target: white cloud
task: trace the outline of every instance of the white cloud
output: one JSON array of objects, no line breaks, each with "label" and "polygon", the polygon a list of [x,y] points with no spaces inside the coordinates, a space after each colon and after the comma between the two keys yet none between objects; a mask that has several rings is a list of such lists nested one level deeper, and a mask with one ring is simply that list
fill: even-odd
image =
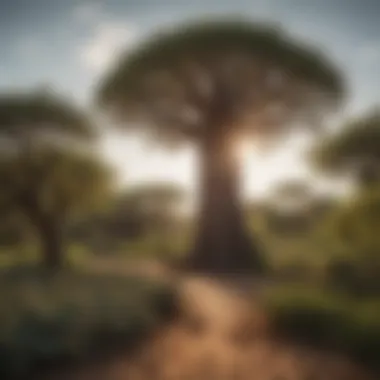
[{"label": "white cloud", "polygon": [[136,29],[128,25],[117,23],[108,23],[106,24],[102,24],[96,28],[95,34],[82,46],[80,53],[80,59],[83,65],[88,69],[98,74],[104,70],[123,52],[135,44],[138,36]]}]

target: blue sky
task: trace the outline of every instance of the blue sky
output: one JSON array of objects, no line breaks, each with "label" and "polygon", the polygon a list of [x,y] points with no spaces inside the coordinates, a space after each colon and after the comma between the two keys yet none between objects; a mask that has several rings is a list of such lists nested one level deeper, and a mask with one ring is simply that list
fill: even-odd
[{"label": "blue sky", "polygon": [[[215,15],[241,15],[254,19],[263,19],[279,22],[296,37],[306,40],[326,51],[343,70],[347,77],[350,91],[346,112],[355,113],[377,103],[380,98],[380,4],[379,0],[185,0],[33,0],[0,0],[0,90],[42,84],[50,84],[81,102],[89,103],[94,84],[121,50],[130,48],[147,34],[153,33],[164,26],[184,20]],[[190,158],[183,152],[173,161],[177,164],[170,169],[174,157],[157,150],[149,155],[135,142],[121,143],[119,138],[110,136],[105,144],[104,150],[122,169],[126,177],[134,179],[147,178],[160,172],[164,179],[165,169],[167,178],[177,179],[179,173],[190,172]],[[286,162],[284,156],[288,157],[287,167],[281,172],[279,163],[260,164],[263,172],[274,172],[268,183],[289,173],[306,173],[293,149],[288,147],[285,153],[277,153],[279,162]],[[138,167],[124,163],[128,161],[141,161]],[[161,170],[153,164],[161,159]],[[190,183],[190,173],[186,179],[182,178],[183,183]],[[256,164],[255,171],[260,171]]]}]

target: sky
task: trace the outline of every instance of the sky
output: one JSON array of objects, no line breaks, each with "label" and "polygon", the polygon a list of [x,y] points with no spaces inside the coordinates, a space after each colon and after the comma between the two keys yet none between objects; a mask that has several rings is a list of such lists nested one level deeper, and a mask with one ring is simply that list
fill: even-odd
[{"label": "sky", "polygon": [[[121,52],[134,47],[143,39],[167,26],[187,20],[194,20],[221,15],[242,16],[249,19],[280,22],[289,33],[325,51],[343,72],[348,82],[349,94],[343,113],[355,115],[378,103],[380,96],[380,0],[166,0],[0,0],[0,91],[48,84],[86,106],[91,105],[93,91],[98,80]],[[145,143],[135,138],[126,138],[109,132],[103,139],[101,150],[105,157],[117,167],[122,181],[126,183],[156,180],[173,180],[191,190],[196,186],[196,156],[190,147],[177,152],[167,152],[154,145]],[[294,136],[270,153],[261,155],[248,142],[242,150],[243,160],[243,192],[248,197],[266,194],[274,184],[286,178],[315,179],[302,160],[302,153],[307,143],[302,136]]]}]

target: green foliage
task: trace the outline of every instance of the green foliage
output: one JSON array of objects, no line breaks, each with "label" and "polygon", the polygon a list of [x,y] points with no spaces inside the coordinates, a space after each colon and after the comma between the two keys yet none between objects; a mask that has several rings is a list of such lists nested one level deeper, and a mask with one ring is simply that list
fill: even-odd
[{"label": "green foliage", "polygon": [[[5,185],[0,189],[1,207],[4,211],[0,218],[0,223],[6,225],[9,219],[14,219],[13,227],[17,240],[13,242],[20,245],[22,241],[39,241],[42,247],[46,247],[46,242],[51,238],[56,239],[55,251],[59,260],[63,261],[62,253],[62,246],[65,242],[61,239],[67,228],[81,215],[94,211],[105,203],[111,191],[112,180],[109,168],[95,157],[88,154],[72,152],[59,148],[46,147],[34,151],[32,155],[4,156],[0,158],[0,179]],[[41,257],[45,264],[49,253],[45,248]]]},{"label": "green foliage", "polygon": [[154,258],[168,262],[179,260],[185,256],[189,252],[191,235],[184,230],[177,233],[171,233],[163,236],[159,231],[154,231],[130,242],[127,242],[120,246],[120,252],[124,255],[131,257],[148,258]]},{"label": "green foliage", "polygon": [[326,276],[331,285],[355,294],[380,294],[380,237],[378,232],[380,227],[380,190],[377,186],[367,190],[361,191],[352,198],[341,204],[325,219],[319,228],[319,233],[330,256],[330,261],[326,267]]},{"label": "green foliage", "polygon": [[380,238],[378,233],[380,226],[380,188],[375,188],[368,191],[358,193],[354,198],[349,200],[334,212],[326,223],[326,228],[328,228],[328,232],[333,233],[339,243],[346,249],[361,251],[363,255],[373,255],[373,259],[380,259]]},{"label": "green foliage", "polygon": [[285,287],[269,289],[265,298],[265,302],[271,314],[277,332],[288,339],[326,349],[344,352],[367,365],[379,370],[378,354],[380,350],[380,299],[352,299],[330,292],[307,288],[303,285],[298,287]]},{"label": "green foliage", "polygon": [[109,275],[98,275],[79,273],[63,273],[54,277],[39,275],[35,272],[16,270],[0,276],[0,367],[1,378],[27,374],[41,366],[45,367],[60,363],[75,363],[120,347],[127,348],[134,347],[143,337],[160,323],[171,316],[174,310],[173,296],[170,290],[162,284],[139,279]]},{"label": "green foliage", "polygon": [[335,135],[323,139],[321,143],[316,145],[311,154],[312,163],[320,170],[337,175],[348,174],[361,183],[379,181],[380,155],[380,113],[378,108],[358,118],[347,122]]},{"label": "green foliage", "polygon": [[380,188],[374,186],[360,191],[345,199],[314,199],[307,208],[286,212],[269,203],[254,208],[251,212],[251,228],[262,241],[272,269],[272,275],[283,280],[326,285],[334,289],[338,289],[352,295],[367,295],[378,296],[380,292],[380,238],[378,233],[380,226]]},{"label": "green foliage", "polygon": [[[85,113],[65,100],[48,91],[26,93],[4,94],[0,96],[0,137],[9,138],[7,146],[11,150],[3,149],[0,159],[0,179],[3,185],[0,192],[0,205],[3,211],[6,206],[20,209],[25,213],[26,203],[34,205],[40,213],[65,213],[67,208],[86,204],[96,192],[104,189],[108,168],[96,158],[88,154],[83,154],[72,148],[78,140],[83,142],[88,140],[94,133],[94,129]],[[73,140],[67,141],[67,136]]]},{"label": "green foliage", "polygon": [[72,239],[88,246],[95,252],[112,254],[119,252],[135,256],[152,256],[168,257],[177,252],[178,240],[186,234],[183,218],[180,214],[180,208],[183,197],[182,190],[173,184],[161,183],[153,183],[142,186],[135,186],[114,196],[107,208],[96,214],[89,215],[73,225],[70,232]]},{"label": "green foliage", "polygon": [[380,267],[378,262],[367,257],[361,257],[351,258],[348,253],[346,258],[334,258],[326,265],[325,272],[325,276],[330,287],[346,292],[349,294],[357,296],[366,296],[368,295],[379,296],[380,292]]},{"label": "green foliage", "polygon": [[[39,247],[39,245],[32,241],[24,241],[14,246],[8,246],[0,249],[0,272],[11,271],[17,270],[19,268],[37,269],[40,264],[41,260],[41,253]],[[66,249],[66,258],[65,262],[69,265],[69,267],[78,270],[82,270],[88,266],[94,256],[87,246],[78,244],[70,243]]]},{"label": "green foliage", "polygon": [[[57,269],[63,262],[62,254],[63,230],[76,214],[94,207],[96,202],[103,198],[109,188],[110,180],[109,169],[95,157],[88,153],[88,141],[93,142],[94,128],[86,114],[72,104],[48,91],[6,94],[0,95],[0,139],[4,143],[0,158],[0,181],[2,185],[0,192],[0,205],[1,217],[9,218],[9,215],[20,214],[28,220],[30,226],[41,242],[45,265]],[[87,152],[86,154],[77,152],[79,147]],[[19,224],[18,230],[24,230]]]},{"label": "green foliage", "polygon": [[325,263],[330,259],[331,253],[326,248],[329,244],[323,241],[320,236],[316,232],[316,227],[323,223],[326,213],[329,214],[331,206],[327,207],[325,199],[315,199],[308,209],[285,212],[268,202],[262,203],[257,203],[248,210],[248,217],[250,229],[261,244],[268,263],[270,267],[271,277],[285,281],[293,281],[307,283],[317,283],[324,280]]},{"label": "green foliage", "polygon": [[3,202],[10,207],[25,213],[25,203],[28,197],[33,198],[34,203],[40,212],[50,214],[62,214],[66,216],[76,212],[91,209],[108,194],[111,181],[111,174],[109,168],[94,156],[51,147],[46,147],[34,151],[32,155],[8,156],[1,157],[0,166],[0,178],[7,185],[2,187],[1,194]]},{"label": "green foliage", "polygon": [[43,90],[26,93],[5,93],[0,96],[0,134],[18,138],[26,136],[32,136],[36,137],[36,133],[40,132],[49,133],[57,133],[61,136],[72,136],[87,139],[94,135],[94,130],[85,114],[78,108],[62,97],[58,96],[52,92]]}]

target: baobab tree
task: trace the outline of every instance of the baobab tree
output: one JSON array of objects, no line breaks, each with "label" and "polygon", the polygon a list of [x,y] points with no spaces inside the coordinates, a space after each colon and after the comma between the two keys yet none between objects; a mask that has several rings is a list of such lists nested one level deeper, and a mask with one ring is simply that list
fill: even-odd
[{"label": "baobab tree", "polygon": [[200,163],[201,200],[196,242],[188,264],[191,269],[204,272],[231,273],[250,273],[261,270],[262,262],[259,252],[249,239],[240,208],[238,183],[239,171],[239,151],[241,142],[250,135],[265,137],[280,136],[294,126],[316,125],[319,116],[333,109],[341,100],[343,92],[342,80],[336,68],[324,55],[297,42],[277,28],[237,21],[220,20],[190,25],[167,31],[148,40],[135,50],[125,55],[101,82],[98,95],[98,102],[124,126],[150,132],[156,140],[166,144],[176,144],[186,141],[193,142],[199,151]]}]

